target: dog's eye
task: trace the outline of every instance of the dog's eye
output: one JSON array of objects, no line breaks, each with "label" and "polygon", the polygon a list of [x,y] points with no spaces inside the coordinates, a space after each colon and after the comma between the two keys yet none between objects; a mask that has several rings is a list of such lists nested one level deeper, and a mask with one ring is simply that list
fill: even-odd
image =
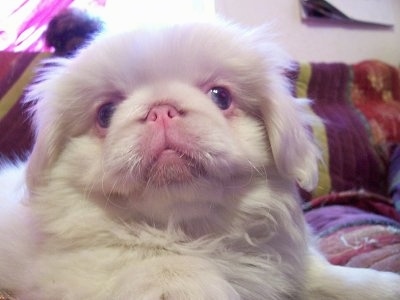
[{"label": "dog's eye", "polygon": [[212,87],[208,93],[209,95],[213,101],[221,110],[225,110],[229,108],[232,102],[232,98],[230,93],[226,88],[222,87]]},{"label": "dog's eye", "polygon": [[113,103],[109,102],[111,103],[106,103],[101,106],[100,107],[98,110],[97,117],[97,121],[100,127],[104,128],[108,128],[110,124],[111,118],[115,110],[115,103]]}]

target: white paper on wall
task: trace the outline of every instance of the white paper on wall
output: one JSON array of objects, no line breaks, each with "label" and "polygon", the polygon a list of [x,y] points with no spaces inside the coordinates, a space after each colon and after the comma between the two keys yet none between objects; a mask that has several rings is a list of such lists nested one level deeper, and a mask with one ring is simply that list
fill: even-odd
[{"label": "white paper on wall", "polygon": [[392,5],[392,0],[329,0],[327,1],[350,18],[355,20],[385,25],[394,25],[394,17]]},{"label": "white paper on wall", "polygon": [[373,25],[388,26],[394,26],[394,15],[392,1],[400,1],[398,0],[300,0],[302,8],[302,16],[303,20],[314,19],[332,21],[343,23],[349,23]]}]

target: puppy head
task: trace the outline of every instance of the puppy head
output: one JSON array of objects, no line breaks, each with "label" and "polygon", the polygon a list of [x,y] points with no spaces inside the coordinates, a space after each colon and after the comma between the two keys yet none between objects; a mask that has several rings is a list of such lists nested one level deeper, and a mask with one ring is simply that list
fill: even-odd
[{"label": "puppy head", "polygon": [[28,182],[31,188],[44,184],[54,177],[87,193],[102,195],[109,199],[129,199],[141,212],[158,207],[161,213],[168,205],[198,202],[200,198],[213,202],[222,201],[226,193],[236,194],[239,186],[243,186],[256,177],[268,178],[270,170],[277,170],[282,180],[297,180],[304,188],[311,189],[316,181],[317,151],[304,127],[303,112],[289,94],[283,75],[283,68],[287,67],[283,55],[269,40],[263,30],[246,30],[234,25],[215,23],[193,23],[137,30],[99,38],[72,60],[55,62],[59,66],[49,71],[32,90],[31,99],[38,99],[35,115],[37,141],[28,165]]}]

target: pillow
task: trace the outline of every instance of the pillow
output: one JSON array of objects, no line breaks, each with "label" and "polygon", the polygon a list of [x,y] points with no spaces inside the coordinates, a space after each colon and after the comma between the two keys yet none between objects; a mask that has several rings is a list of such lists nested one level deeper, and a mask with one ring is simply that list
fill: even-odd
[{"label": "pillow", "polygon": [[312,111],[319,120],[312,129],[323,152],[324,163],[320,163],[320,180],[317,188],[306,200],[336,192],[352,190],[365,190],[373,193],[387,195],[387,175],[388,155],[371,137],[371,126],[364,115],[354,104],[351,98],[353,85],[353,66],[342,63],[312,63],[310,64],[300,64],[295,82],[296,86],[296,96],[309,98],[313,100]]}]

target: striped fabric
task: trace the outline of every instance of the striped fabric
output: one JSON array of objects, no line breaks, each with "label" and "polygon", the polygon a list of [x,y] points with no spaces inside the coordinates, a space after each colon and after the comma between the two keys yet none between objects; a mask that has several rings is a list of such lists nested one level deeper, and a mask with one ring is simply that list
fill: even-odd
[{"label": "striped fabric", "polygon": [[331,263],[356,267],[364,267],[400,273],[400,215],[395,206],[400,207],[400,148],[394,145],[400,145],[400,85],[399,70],[378,61],[367,61],[355,65],[337,64],[300,64],[295,78],[296,95],[313,99],[312,111],[321,120],[314,126],[313,131],[324,153],[325,163],[320,165],[320,179],[318,187],[308,198],[304,206],[306,219],[318,237],[317,242],[321,250]]},{"label": "striped fabric", "polygon": [[[324,195],[330,192],[331,188],[331,182],[329,174],[329,153],[326,149],[328,149],[328,145],[326,129],[322,118],[316,118],[316,123],[312,129],[314,135],[318,141],[320,148],[325,150],[323,153],[323,162],[320,163],[319,168],[319,182],[317,187],[313,193],[314,196]],[[304,64],[299,67],[297,80],[296,83],[296,96],[300,98],[309,98],[310,89],[309,91],[310,82],[312,74],[312,64]]]},{"label": "striped fabric", "polygon": [[313,99],[312,112],[321,119],[312,129],[323,151],[324,162],[320,167],[320,180],[317,188],[310,197],[319,197],[329,193],[361,189],[381,195],[387,195],[388,184],[387,178],[391,144],[400,142],[400,87],[399,70],[377,61],[369,61],[354,65],[338,63],[300,64],[295,78],[296,96]]},{"label": "striped fabric", "polygon": [[26,109],[21,101],[26,87],[31,82],[34,71],[40,61],[49,55],[49,53],[18,52],[8,52],[0,51],[0,154],[2,158],[7,158],[12,159],[25,156],[31,146],[33,137],[30,127],[30,122],[26,113]]}]

